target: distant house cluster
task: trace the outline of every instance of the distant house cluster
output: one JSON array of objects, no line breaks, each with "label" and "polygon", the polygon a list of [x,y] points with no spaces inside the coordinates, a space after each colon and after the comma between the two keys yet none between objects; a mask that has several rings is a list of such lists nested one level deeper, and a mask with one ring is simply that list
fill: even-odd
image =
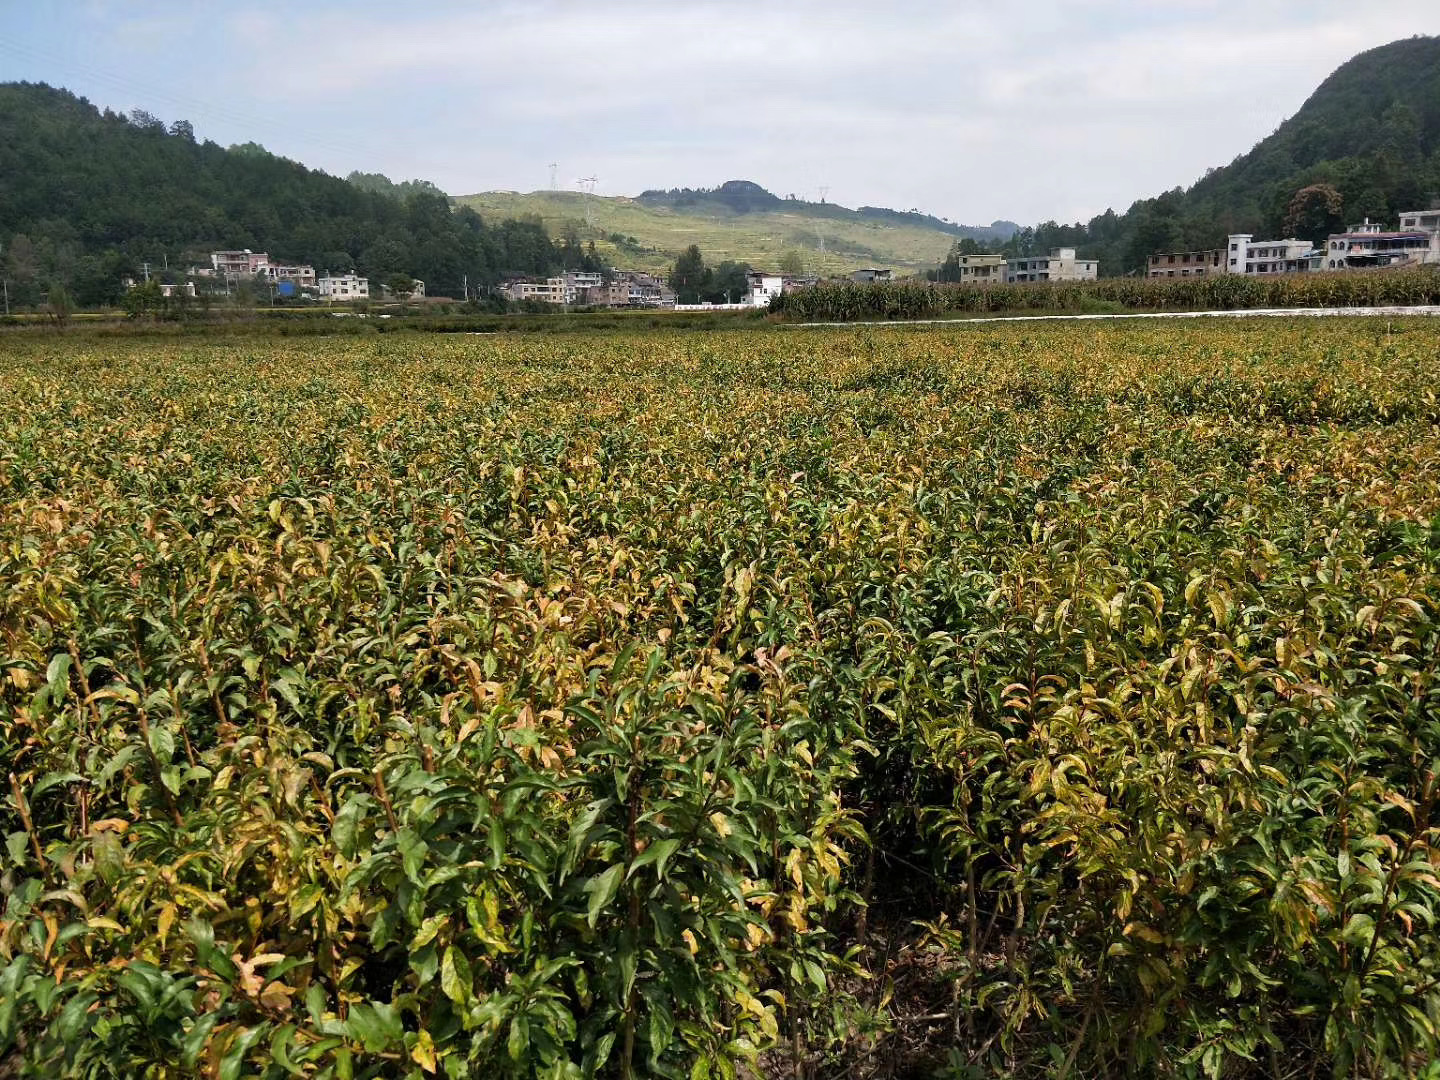
[{"label": "distant house cluster", "polygon": [[665,307],[675,305],[675,294],[665,282],[648,273],[632,270],[615,270],[607,277],[599,273],[573,271],[544,279],[512,278],[498,288],[501,295],[514,302],[528,301],[559,306],[614,308],[639,307]]},{"label": "distant house cluster", "polygon": [[[168,298],[177,295],[196,297],[200,289],[228,294],[237,286],[246,283],[265,287],[272,296],[288,298],[308,298],[329,303],[363,301],[372,297],[370,280],[353,273],[316,272],[312,265],[289,263],[272,259],[268,253],[242,249],[210,252],[210,265],[192,267],[181,282],[160,284],[161,293]],[[418,279],[412,279],[413,285],[406,297],[412,299],[425,297],[425,283]],[[391,299],[391,290],[383,285],[377,290],[381,299]],[[126,288],[134,288],[138,283],[132,279],[126,279]]]},{"label": "distant house cluster", "polygon": [[955,255],[959,275],[957,280],[960,284],[981,285],[1095,280],[1098,276],[1098,260],[1079,258],[1075,248],[1057,248],[1044,255],[1007,258],[999,253],[976,253]]},{"label": "distant house cluster", "polygon": [[1361,270],[1387,267],[1440,264],[1440,209],[1401,213],[1399,228],[1392,231],[1367,219],[1344,232],[1330,235],[1322,247],[1300,239],[1256,240],[1252,234],[1231,234],[1224,249],[1154,254],[1148,259],[1147,278],[1203,277],[1223,274],[1274,275],[1324,271]]},{"label": "distant house cluster", "polygon": [[1095,280],[1098,276],[1098,260],[1078,258],[1075,248],[1054,248],[1047,256],[1035,256],[1006,259],[1005,282],[1010,283],[1086,281]]}]

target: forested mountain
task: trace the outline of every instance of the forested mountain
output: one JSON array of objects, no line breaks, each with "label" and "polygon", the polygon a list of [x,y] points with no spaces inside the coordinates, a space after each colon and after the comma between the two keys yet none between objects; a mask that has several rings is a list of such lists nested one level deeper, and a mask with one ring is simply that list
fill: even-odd
[{"label": "forested mountain", "polygon": [[584,261],[584,253],[554,245],[538,221],[484,221],[471,209],[452,210],[448,198],[420,182],[393,185],[382,177],[360,175],[351,183],[271,154],[253,143],[228,149],[195,139],[192,127],[182,120],[168,125],[140,111],[128,117],[98,109],[83,98],[42,84],[0,83],[0,261],[13,303],[37,303],[55,283],[65,286],[82,305],[113,301],[125,275],[135,273],[143,261],[174,269],[206,259],[211,248],[267,250],[275,259],[311,263],[319,270],[355,270],[375,278],[401,273],[425,279],[429,292],[459,296],[463,275],[473,285],[490,283],[508,272],[541,273]]},{"label": "forested mountain", "polygon": [[1219,247],[1231,232],[1249,232],[1266,238],[1293,235],[1312,240],[1365,217],[1393,224],[1401,211],[1427,207],[1440,195],[1440,38],[1416,36],[1361,53],[1334,71],[1294,115],[1271,135],[1227,166],[1210,171],[1192,186],[1136,202],[1123,216],[1110,210],[1085,224],[1065,225],[1050,222],[1020,231],[1006,248],[1008,254],[1032,254],[1062,245],[1079,247],[1083,256],[1100,258],[1102,274],[1140,271],[1149,253]]}]

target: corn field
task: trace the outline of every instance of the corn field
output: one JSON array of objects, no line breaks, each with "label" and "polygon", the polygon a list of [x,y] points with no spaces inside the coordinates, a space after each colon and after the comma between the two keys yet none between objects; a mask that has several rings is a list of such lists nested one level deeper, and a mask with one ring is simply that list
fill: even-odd
[{"label": "corn field", "polygon": [[872,284],[826,283],[781,295],[772,301],[771,311],[792,320],[835,321],[910,319],[950,315],[1024,311],[1070,313],[1098,310],[1166,311],[1419,305],[1440,304],[1440,268],[1425,268],[1262,277],[1237,275],[1184,279],[1111,278],[1085,282],[978,285],[940,284],[911,281]]},{"label": "corn field", "polygon": [[0,1074],[28,1077],[590,1078],[1087,1077],[1440,1077],[1440,329],[1422,320],[1239,320],[1214,323],[622,333],[522,339],[421,337],[151,341],[10,335],[0,359],[0,752],[7,766],[0,815]]}]

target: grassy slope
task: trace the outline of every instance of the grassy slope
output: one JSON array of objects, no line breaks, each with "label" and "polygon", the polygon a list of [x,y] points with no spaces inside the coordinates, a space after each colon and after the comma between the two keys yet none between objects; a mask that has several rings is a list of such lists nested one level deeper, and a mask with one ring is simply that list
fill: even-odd
[{"label": "grassy slope", "polygon": [[[711,265],[730,258],[764,269],[775,269],[785,252],[799,250],[811,272],[837,273],[872,264],[908,272],[931,267],[942,261],[954,238],[932,229],[871,223],[845,222],[797,213],[773,212],[723,216],[647,207],[624,197],[594,197],[592,208],[594,227],[587,230],[580,193],[543,191],[530,193],[488,192],[459,197],[456,201],[491,217],[514,217],[538,213],[554,236],[573,224],[584,240],[594,239],[597,249],[617,266],[654,270],[668,269],[677,254],[690,244],[698,244]],[[637,239],[642,250],[619,248],[607,238],[614,232]],[[824,235],[826,252],[817,250],[820,231]]]}]

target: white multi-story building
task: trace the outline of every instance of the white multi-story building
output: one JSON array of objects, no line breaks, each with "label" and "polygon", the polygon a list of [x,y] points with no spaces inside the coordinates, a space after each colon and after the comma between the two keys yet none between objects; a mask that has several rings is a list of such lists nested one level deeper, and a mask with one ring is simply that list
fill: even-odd
[{"label": "white multi-story building", "polygon": [[753,271],[748,274],[749,293],[748,302],[755,307],[768,307],[773,297],[780,295],[784,290],[785,279],[783,275]]},{"label": "white multi-story building", "polygon": [[1307,241],[1295,238],[1255,241],[1252,234],[1233,234],[1228,237],[1225,268],[1226,273],[1253,275],[1267,275],[1305,272],[1323,268],[1325,254]]},{"label": "white multi-story building", "polygon": [[253,276],[269,265],[268,253],[252,251],[248,249],[233,251],[216,251],[211,253],[212,266],[209,274],[228,277]]},{"label": "white multi-story building", "polygon": [[1440,222],[1432,229],[1406,225],[1407,221],[1421,221],[1429,218],[1440,219],[1440,211],[1401,214],[1401,231],[1387,231],[1367,218],[1360,224],[1351,226],[1347,233],[1333,234],[1328,238],[1325,262],[1325,269],[1361,269],[1440,262]]},{"label": "white multi-story building", "polygon": [[361,300],[369,298],[369,280],[354,274],[332,275],[327,273],[320,276],[317,283],[320,297],[329,302]]},{"label": "white multi-story building", "polygon": [[300,287],[313,288],[316,284],[316,275],[313,266],[305,264],[283,264],[263,263],[257,272],[273,281],[290,281]]},{"label": "white multi-story building", "polygon": [[1414,229],[1429,232],[1440,232],[1440,207],[1426,210],[1402,212],[1400,216],[1400,226],[1402,230]]},{"label": "white multi-story building", "polygon": [[[179,296],[189,298],[195,298],[197,294],[195,282],[189,280],[178,283],[157,282],[158,288],[162,296],[167,299]],[[142,284],[130,276],[122,280],[123,287],[128,291],[138,288]]]},{"label": "white multi-story building", "polygon": [[246,249],[235,251],[216,251],[211,253],[211,266],[193,271],[197,276],[224,278],[228,280],[259,276],[274,281],[290,281],[301,287],[310,288],[316,285],[316,276],[313,266],[302,264],[287,264],[271,261],[267,252],[256,252]]},{"label": "white multi-story building", "polygon": [[1031,256],[1006,260],[1006,270],[1005,279],[1007,283],[1017,283],[1095,280],[1098,276],[1098,260],[1078,258],[1074,248],[1059,248],[1052,250],[1048,256]]}]

